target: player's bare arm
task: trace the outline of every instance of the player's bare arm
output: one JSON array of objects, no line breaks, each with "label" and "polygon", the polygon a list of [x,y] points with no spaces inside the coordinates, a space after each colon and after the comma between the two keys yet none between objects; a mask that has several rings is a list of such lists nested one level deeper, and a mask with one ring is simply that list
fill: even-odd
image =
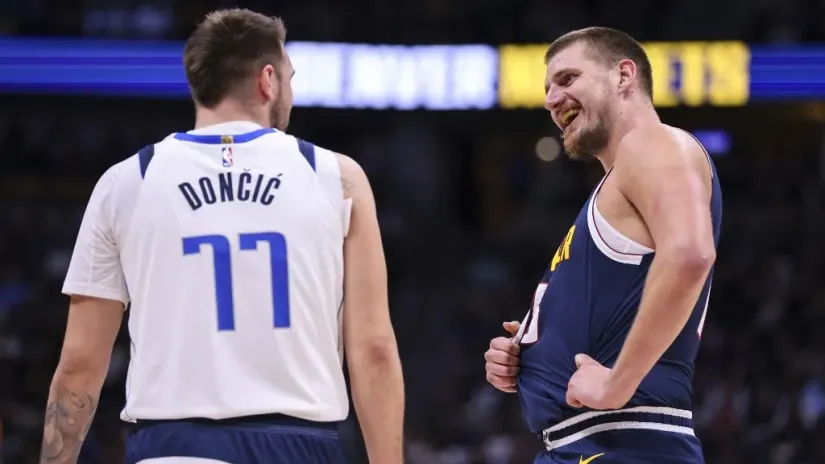
[{"label": "player's bare arm", "polygon": [[123,315],[123,303],[119,301],[74,295],[71,299],[65,336],[59,363],[51,385],[46,411],[40,464],[72,464],[77,462],[79,453],[94,416],[103,382],[108,369],[113,344],[120,328]]},{"label": "player's bare arm", "polygon": [[343,327],[345,350],[351,381],[354,404],[365,440],[370,462],[393,464],[403,462],[403,447],[404,391],[402,371],[394,332],[389,315],[385,258],[379,228],[374,197],[367,178],[361,167],[350,158],[338,155],[344,197],[352,200],[352,208],[349,231],[344,243],[344,314]]},{"label": "player's bare arm", "polygon": [[628,135],[622,144],[616,165],[620,191],[639,212],[651,235],[656,251],[648,276],[637,316],[614,368],[614,379],[620,391],[633,391],[675,339],[688,320],[716,256],[709,205],[711,196],[711,172],[705,155],[696,143],[681,144],[665,126],[658,125]]},{"label": "player's bare arm", "polygon": [[[608,409],[621,407],[629,400],[643,379],[673,342],[688,320],[715,259],[715,250],[709,204],[711,195],[711,175],[707,160],[696,144],[682,144],[664,125],[640,128],[625,136],[620,145],[613,171],[620,192],[640,214],[653,240],[656,252],[649,271],[637,316],[602,393],[595,395],[603,398],[587,398],[592,404],[581,401],[586,406]],[[581,354],[576,361],[579,367],[586,366],[590,369],[607,369]]]}]

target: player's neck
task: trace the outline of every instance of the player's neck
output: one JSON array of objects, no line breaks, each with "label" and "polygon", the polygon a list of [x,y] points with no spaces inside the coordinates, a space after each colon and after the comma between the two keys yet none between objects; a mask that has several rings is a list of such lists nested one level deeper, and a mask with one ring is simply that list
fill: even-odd
[{"label": "player's neck", "polygon": [[611,132],[610,138],[606,147],[596,158],[601,162],[606,172],[610,169],[615,161],[615,154],[619,144],[626,134],[638,127],[653,124],[662,123],[655,109],[651,104],[645,102],[634,104],[626,108],[622,109]]},{"label": "player's neck", "polygon": [[200,107],[196,109],[195,129],[211,126],[234,121],[246,121],[255,123],[263,127],[269,127],[269,119],[267,113],[258,114],[240,105],[234,104],[230,102],[223,102],[210,109]]}]

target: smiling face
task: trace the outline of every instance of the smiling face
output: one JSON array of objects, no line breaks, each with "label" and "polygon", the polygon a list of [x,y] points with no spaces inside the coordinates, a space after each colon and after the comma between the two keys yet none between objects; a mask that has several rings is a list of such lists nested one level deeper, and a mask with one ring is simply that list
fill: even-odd
[{"label": "smiling face", "polygon": [[550,113],[554,122],[561,129],[565,150],[572,159],[591,159],[605,148],[609,140],[612,116],[610,109],[616,94],[612,91],[608,67],[592,59],[588,53],[589,44],[579,41],[560,51],[548,61],[545,82],[546,97],[545,106]]}]

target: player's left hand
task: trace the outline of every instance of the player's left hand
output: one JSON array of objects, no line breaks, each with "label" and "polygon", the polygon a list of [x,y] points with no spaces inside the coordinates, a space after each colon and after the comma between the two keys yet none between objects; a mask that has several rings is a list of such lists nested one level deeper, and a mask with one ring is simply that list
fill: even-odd
[{"label": "player's left hand", "polygon": [[586,407],[598,410],[618,409],[624,406],[631,398],[635,390],[628,392],[618,388],[612,380],[612,369],[606,367],[585,354],[578,354],[575,358],[577,370],[569,381],[566,399],[569,405],[576,408]]}]

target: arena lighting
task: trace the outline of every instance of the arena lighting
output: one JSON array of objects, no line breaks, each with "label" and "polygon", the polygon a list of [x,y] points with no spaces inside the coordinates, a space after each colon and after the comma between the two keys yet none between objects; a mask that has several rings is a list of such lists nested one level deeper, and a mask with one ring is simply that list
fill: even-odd
[{"label": "arena lighting", "polygon": [[[496,105],[498,57],[496,49],[485,45],[431,46],[395,46],[333,43],[289,42],[287,47],[296,71],[293,81],[295,106],[302,107],[451,110],[488,109]],[[181,61],[183,44],[174,42],[9,39],[0,39],[0,92],[8,93],[17,92],[55,94],[96,94],[100,95],[188,97],[189,91]]]},{"label": "arena lighting", "polygon": [[538,139],[535,148],[535,153],[540,160],[546,162],[551,162],[557,159],[561,153],[561,146],[559,142],[555,137],[545,136]]},{"label": "arena lighting", "polygon": [[729,153],[732,144],[730,135],[726,131],[719,129],[710,129],[706,130],[698,130],[691,133],[699,140],[711,156],[721,156]]},{"label": "arena lighting", "polygon": [[[654,82],[654,102],[657,107],[694,106],[720,106],[734,107],[760,101],[819,100],[825,99],[825,46],[752,46],[736,41],[718,42],[656,42],[643,44],[651,62]],[[505,45],[500,47],[499,104],[505,108],[542,108],[544,100],[543,82],[545,71],[543,57],[548,44],[530,45]]]},{"label": "arena lighting", "polygon": [[[361,108],[407,110],[484,110],[494,108],[541,108],[543,104],[544,54],[547,45],[504,45],[498,48],[485,45],[411,46],[303,42],[288,42],[287,47],[296,66],[295,101],[298,107]],[[643,44],[651,59],[654,75],[654,99],[657,106],[740,106],[756,101],[825,100],[825,46],[755,46],[729,41],[725,42],[660,42]],[[189,94],[181,62],[182,43],[178,42],[0,38],[0,93],[106,95],[187,98]]]},{"label": "arena lighting", "polygon": [[496,104],[496,76],[498,57],[494,48],[482,45],[442,46],[398,46],[291,42],[287,48],[296,71],[293,81],[296,105],[338,108],[411,109],[421,108],[433,110],[488,109]]}]

